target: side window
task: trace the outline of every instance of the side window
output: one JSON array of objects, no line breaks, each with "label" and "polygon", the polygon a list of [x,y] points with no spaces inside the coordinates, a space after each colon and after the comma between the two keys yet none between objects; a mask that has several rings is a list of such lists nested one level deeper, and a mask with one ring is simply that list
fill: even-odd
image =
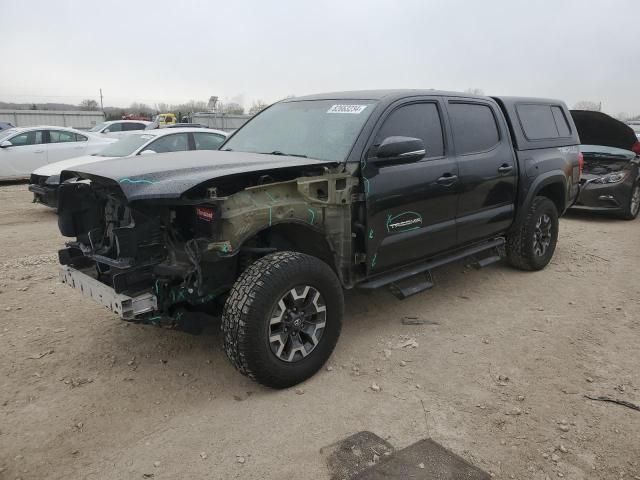
[{"label": "side window", "polygon": [[179,133],[177,134],[166,135],[153,142],[146,147],[145,150],[152,150],[158,153],[181,151],[188,151],[188,133]]},{"label": "side window", "polygon": [[41,144],[43,143],[43,131],[32,131],[30,132],[26,132],[15,136],[9,139],[14,146],[23,146]]},{"label": "side window", "polygon": [[572,134],[569,126],[565,115],[561,108],[557,106],[552,106],[551,108],[558,132],[560,137],[568,137]]},{"label": "side window", "polygon": [[121,132],[122,130],[122,123],[116,123],[109,125],[104,131],[105,133],[116,132]]},{"label": "side window", "polygon": [[526,137],[530,140],[552,139],[560,137],[552,111],[549,105],[533,104],[521,104],[516,107],[519,119]]},{"label": "side window", "polygon": [[434,103],[417,103],[399,107],[390,114],[386,119],[377,134],[374,143],[378,144],[388,137],[393,136],[404,136],[422,139],[425,145],[427,157],[439,157],[444,155],[444,143],[441,123],[437,105]]},{"label": "side window", "polygon": [[76,140],[78,142],[84,142],[88,140],[88,137],[85,136],[80,134],[75,134]]},{"label": "side window", "polygon": [[75,133],[71,132],[62,131],[54,130],[49,130],[49,143],[59,143],[74,142],[76,141],[76,137]]},{"label": "side window", "polygon": [[492,110],[489,106],[480,104],[450,102],[448,106],[455,146],[457,155],[461,155],[481,152],[489,150],[499,143],[500,139],[498,127]]},{"label": "side window", "polygon": [[121,124],[123,128],[124,131],[145,130],[144,129],[146,125],[141,123],[124,123],[126,124]]},{"label": "side window", "polygon": [[195,150],[217,150],[224,141],[225,139],[223,136],[215,134],[209,133],[203,133],[197,132],[193,134],[195,142]]}]

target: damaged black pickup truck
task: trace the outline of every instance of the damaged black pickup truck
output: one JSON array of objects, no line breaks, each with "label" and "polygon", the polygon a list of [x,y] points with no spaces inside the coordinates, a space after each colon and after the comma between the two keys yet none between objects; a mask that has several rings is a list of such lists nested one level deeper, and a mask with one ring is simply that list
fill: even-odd
[{"label": "damaged black pickup truck", "polygon": [[468,257],[481,267],[506,256],[511,265],[524,270],[544,269],[554,253],[558,234],[558,218],[576,199],[580,176],[579,138],[568,110],[562,101],[525,98],[471,96],[430,90],[356,91],[282,100],[257,115],[226,141],[219,151],[168,153],[92,164],[62,174],[59,203],[59,229],[64,236],[77,238],[59,252],[62,281],[128,320],[172,326],[179,324],[184,313],[218,302],[222,307],[222,326],[225,352],[237,370],[270,387],[282,388],[297,384],[314,374],[330,356],[340,334],[343,311],[343,289],[389,287],[400,298],[431,288],[433,268]]}]

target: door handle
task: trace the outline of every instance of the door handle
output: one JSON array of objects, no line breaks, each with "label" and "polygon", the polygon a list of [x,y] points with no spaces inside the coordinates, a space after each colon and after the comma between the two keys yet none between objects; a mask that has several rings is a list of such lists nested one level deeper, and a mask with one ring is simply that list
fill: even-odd
[{"label": "door handle", "polygon": [[435,183],[441,184],[439,185],[449,186],[456,182],[459,176],[448,173],[446,173],[435,181],[437,182]]},{"label": "door handle", "polygon": [[498,172],[502,174],[508,173],[512,171],[514,167],[511,165],[505,163],[498,168]]},{"label": "door handle", "polygon": [[44,153],[44,150],[37,150],[33,152],[37,154]]}]

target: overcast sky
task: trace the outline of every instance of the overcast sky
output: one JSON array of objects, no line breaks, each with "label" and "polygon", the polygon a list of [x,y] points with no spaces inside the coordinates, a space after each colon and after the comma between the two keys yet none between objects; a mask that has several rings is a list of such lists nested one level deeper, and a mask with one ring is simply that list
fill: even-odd
[{"label": "overcast sky", "polygon": [[193,99],[206,101],[212,94],[226,100],[239,99],[248,107],[255,98],[270,102],[292,95],[341,90],[381,88],[434,88],[450,90],[482,89],[485,93],[563,98],[570,106],[580,100],[601,101],[607,113],[640,113],[640,36],[637,19],[640,14],[639,0],[436,0],[354,1],[257,0],[207,1],[163,0],[141,1],[0,0],[1,63],[0,100],[24,102],[62,101],[74,104],[87,97],[98,99],[98,89],[103,88],[105,106],[126,106],[135,101],[153,105],[158,102],[179,103]]}]

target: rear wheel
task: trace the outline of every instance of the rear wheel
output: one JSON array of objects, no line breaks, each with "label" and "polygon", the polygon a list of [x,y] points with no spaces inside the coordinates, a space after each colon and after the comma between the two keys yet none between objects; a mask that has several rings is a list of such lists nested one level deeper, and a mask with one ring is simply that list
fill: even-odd
[{"label": "rear wheel", "polygon": [[240,372],[269,387],[278,388],[290,387],[307,379],[319,370],[332,353],[340,332],[343,309],[343,294],[341,285],[331,268],[315,257],[295,252],[279,252],[265,256],[253,263],[243,272],[234,285],[226,302],[222,319],[225,352],[232,363]]},{"label": "rear wheel", "polygon": [[630,197],[629,201],[627,205],[624,209],[622,213],[622,218],[627,220],[631,220],[635,219],[638,215],[640,211],[640,182],[637,182],[632,188]]},{"label": "rear wheel", "polygon": [[557,208],[551,200],[545,197],[536,197],[532,203],[526,216],[521,223],[517,225],[507,237],[506,251],[508,260],[511,265],[522,270],[539,270],[545,267],[550,261],[554,253],[558,237],[559,225]]}]

